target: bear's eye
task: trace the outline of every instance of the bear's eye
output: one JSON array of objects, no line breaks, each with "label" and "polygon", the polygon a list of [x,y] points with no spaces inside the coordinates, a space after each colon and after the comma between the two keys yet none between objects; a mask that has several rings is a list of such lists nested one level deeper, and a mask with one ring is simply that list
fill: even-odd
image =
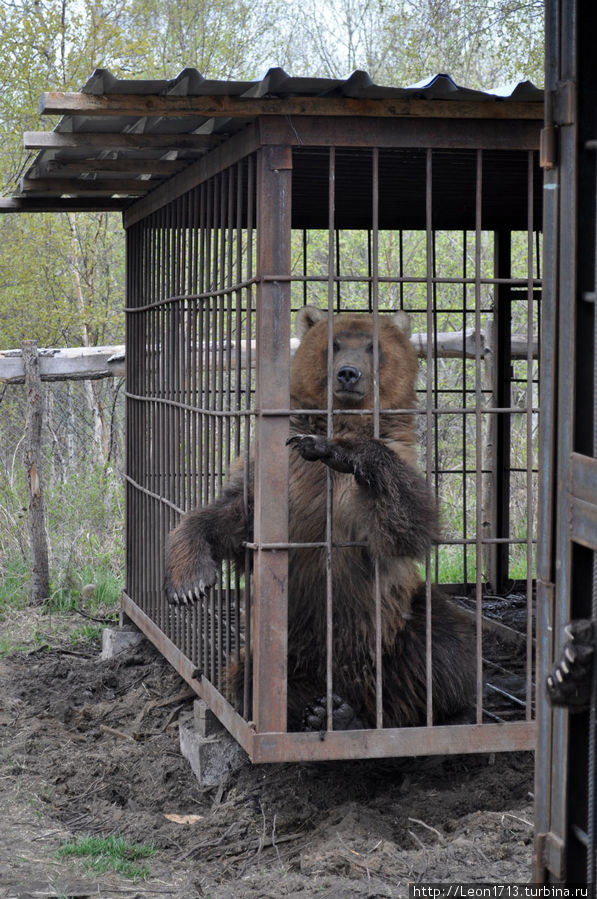
[{"label": "bear's eye", "polygon": [[373,344],[372,342],[367,345],[366,350],[367,352],[372,354],[373,352]]},{"label": "bear's eye", "polygon": [[334,339],[333,342],[333,350],[334,352],[338,352],[340,349],[340,345],[338,340]]}]

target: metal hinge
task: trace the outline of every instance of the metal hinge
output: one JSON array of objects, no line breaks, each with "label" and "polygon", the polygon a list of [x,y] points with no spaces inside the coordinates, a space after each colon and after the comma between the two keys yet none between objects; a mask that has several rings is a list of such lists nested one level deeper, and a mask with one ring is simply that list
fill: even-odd
[{"label": "metal hinge", "polygon": [[537,868],[542,867],[547,870],[558,880],[563,880],[565,872],[565,843],[561,838],[551,831],[550,832],[537,834]]},{"label": "metal hinge", "polygon": [[554,167],[557,163],[557,148],[556,131],[557,127],[575,124],[576,118],[576,107],[577,103],[576,90],[576,83],[572,80],[561,82],[555,90],[546,92],[545,109],[545,124],[540,136],[540,166],[549,169]]}]

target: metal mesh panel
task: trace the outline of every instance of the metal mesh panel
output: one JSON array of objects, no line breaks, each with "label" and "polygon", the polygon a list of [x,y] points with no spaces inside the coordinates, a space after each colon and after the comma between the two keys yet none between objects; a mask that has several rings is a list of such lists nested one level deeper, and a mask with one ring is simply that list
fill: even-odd
[{"label": "metal mesh panel", "polygon": [[128,491],[129,527],[127,537],[128,570],[127,593],[181,651],[220,689],[226,666],[240,658],[245,639],[245,592],[249,586],[249,575],[224,562],[217,586],[195,607],[169,607],[162,592],[165,537],[185,510],[212,502],[219,493],[232,461],[250,448],[254,402],[253,366],[254,346],[254,160],[249,160],[225,171],[129,230],[128,373]]}]

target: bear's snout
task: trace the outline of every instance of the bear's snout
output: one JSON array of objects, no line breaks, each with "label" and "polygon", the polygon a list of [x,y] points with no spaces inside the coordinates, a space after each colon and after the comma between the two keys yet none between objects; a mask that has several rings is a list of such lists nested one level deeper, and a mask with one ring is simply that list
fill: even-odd
[{"label": "bear's snout", "polygon": [[353,365],[349,365],[345,364],[339,368],[336,374],[336,377],[342,389],[351,391],[361,378],[362,374],[360,370]]}]

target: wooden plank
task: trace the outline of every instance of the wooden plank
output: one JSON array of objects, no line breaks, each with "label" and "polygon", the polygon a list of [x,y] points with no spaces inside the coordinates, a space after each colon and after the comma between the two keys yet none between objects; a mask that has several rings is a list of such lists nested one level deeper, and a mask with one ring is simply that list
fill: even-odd
[{"label": "wooden plank", "polygon": [[[125,377],[125,349],[124,345],[99,347],[47,348],[38,350],[41,378],[45,381],[68,379],[96,379],[106,377]],[[437,343],[433,351],[438,358],[476,358],[477,344],[482,358],[487,352],[487,343],[483,331],[478,338],[475,331],[471,329],[464,332],[441,332],[436,335]],[[22,383],[25,377],[21,349],[0,350],[0,383]],[[419,357],[425,358],[427,354],[427,334],[415,333],[409,337]],[[523,339],[514,337],[517,358],[526,358],[526,344]],[[240,368],[245,368],[247,343],[240,341]],[[251,364],[255,366],[256,350],[256,340],[251,340],[250,345]],[[294,356],[300,340],[294,337],[290,339],[290,354]],[[236,340],[225,347],[235,357],[237,347]],[[209,345],[209,352],[221,353],[221,347]]]},{"label": "wooden plank", "polygon": [[128,179],[77,179],[51,178],[31,178],[23,177],[20,184],[22,193],[33,192],[40,193],[40,192],[58,195],[75,193],[92,195],[99,194],[128,194],[134,196],[142,196],[149,190],[156,186],[156,181]]},{"label": "wooden plank", "polygon": [[75,212],[123,211],[131,204],[131,198],[121,198],[105,197],[100,195],[93,197],[64,198],[60,197],[36,197],[32,196],[5,198],[0,198],[0,214],[15,213],[42,213]]},{"label": "wooden plank", "polygon": [[597,506],[597,459],[576,453],[570,454],[569,477],[569,491],[572,496],[576,498]]},{"label": "wooden plank", "polygon": [[[93,380],[105,377],[125,377],[125,347],[120,346],[38,349],[38,356],[41,381],[68,380]],[[0,351],[0,383],[23,383],[25,379],[23,357],[20,349]]]},{"label": "wooden plank", "polygon": [[502,118],[543,119],[543,102],[422,100],[390,98],[376,99],[358,99],[343,97],[308,97],[262,98],[226,96],[198,96],[110,94],[97,95],[84,93],[52,91],[43,94],[39,103],[39,112],[43,115],[67,115],[145,117],[149,116],[170,117],[193,116],[247,118],[268,115],[374,116],[379,117],[408,116],[450,118]]},{"label": "wooden plank", "polygon": [[[175,174],[189,164],[189,160],[182,160],[176,161],[135,158],[104,159],[99,158],[92,158],[87,160],[75,161],[50,160],[45,166],[47,173],[55,173],[61,175],[77,175],[89,172],[100,174],[104,172],[139,175],[144,174],[167,176]],[[37,166],[35,166],[26,174],[28,178],[44,177],[43,172],[37,173]]]},{"label": "wooden plank", "polygon": [[336,117],[320,117],[303,116],[299,120],[271,115],[259,120],[260,142],[264,144],[299,146],[343,146],[352,147],[375,146],[379,148],[400,148],[413,147],[463,149],[538,149],[542,120],[461,119],[456,128],[453,119],[402,117],[387,118],[355,117],[349,120]]},{"label": "wooden plank", "polygon": [[173,134],[160,134],[108,133],[64,133],[53,131],[25,131],[23,138],[24,149],[39,149],[130,150],[163,149],[207,150],[215,146],[228,136],[224,132],[217,135],[179,133]]}]

